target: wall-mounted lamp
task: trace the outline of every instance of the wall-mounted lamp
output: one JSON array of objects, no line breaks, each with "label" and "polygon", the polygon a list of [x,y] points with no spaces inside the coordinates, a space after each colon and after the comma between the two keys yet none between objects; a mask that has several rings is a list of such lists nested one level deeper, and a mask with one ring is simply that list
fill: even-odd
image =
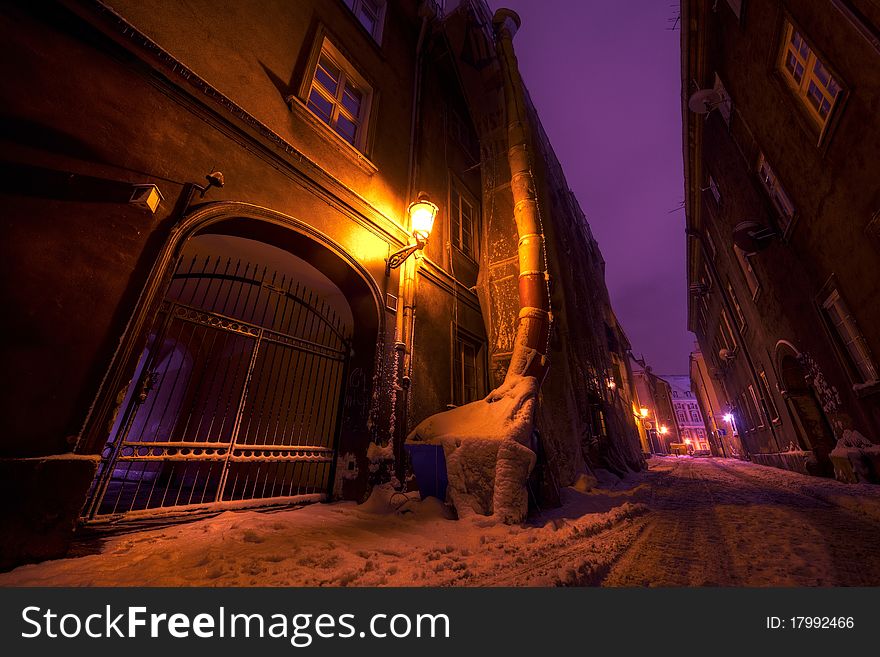
[{"label": "wall-mounted lamp", "polygon": [[662,435],[664,435],[668,433],[668,429],[665,425],[661,425],[659,429],[659,433]]},{"label": "wall-mounted lamp", "polygon": [[205,176],[207,183],[206,185],[193,184],[193,187],[200,192],[200,198],[204,198],[204,197],[211,187],[217,187],[218,189],[223,187],[225,183],[224,175],[219,171],[213,171]]},{"label": "wall-mounted lamp", "polygon": [[723,420],[728,423],[732,423],[733,419],[733,415],[729,413],[723,415]]},{"label": "wall-mounted lamp", "polygon": [[156,184],[145,184],[143,185],[135,185],[130,199],[129,203],[143,208],[148,210],[152,213],[156,212],[160,203],[164,198]]},{"label": "wall-mounted lamp", "polygon": [[416,251],[424,249],[433,227],[438,210],[438,206],[431,201],[426,193],[420,192],[418,196],[418,200],[410,204],[407,210],[410,218],[411,232],[417,243],[403,248],[390,255],[386,263],[386,276],[390,276],[391,269],[395,269],[399,267]]}]

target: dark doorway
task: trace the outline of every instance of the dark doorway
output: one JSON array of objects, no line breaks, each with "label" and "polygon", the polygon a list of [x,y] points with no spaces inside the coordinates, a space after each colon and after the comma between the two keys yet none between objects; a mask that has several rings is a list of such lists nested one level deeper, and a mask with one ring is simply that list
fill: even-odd
[{"label": "dark doorway", "polygon": [[807,373],[797,356],[790,351],[782,351],[779,362],[780,379],[785,389],[785,399],[791,414],[800,445],[804,449],[814,451],[819,462],[820,469],[824,471],[829,469],[828,455],[835,445],[835,438],[829,422],[814,390],[807,379]]}]

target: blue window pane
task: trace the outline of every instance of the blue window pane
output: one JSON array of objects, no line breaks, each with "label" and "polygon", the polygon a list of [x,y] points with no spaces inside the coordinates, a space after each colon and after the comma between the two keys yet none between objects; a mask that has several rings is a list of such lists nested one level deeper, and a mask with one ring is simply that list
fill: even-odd
[{"label": "blue window pane", "polygon": [[329,91],[331,95],[336,95],[338,85],[339,71],[337,67],[325,57],[322,57],[316,70],[315,78],[321,85]]},{"label": "blue window pane", "polygon": [[319,93],[316,89],[312,89],[309,98],[308,107],[316,114],[326,122],[329,123],[331,118],[332,110],[332,104]]},{"label": "blue window pane", "polygon": [[821,83],[827,87],[831,78],[829,74],[825,68],[817,58],[814,65],[814,73]]},{"label": "blue window pane", "polygon": [[362,94],[348,83],[346,83],[342,99],[342,105],[354,116],[359,117],[362,98]]},{"label": "blue window pane", "polygon": [[341,114],[337,120],[336,127],[335,125],[336,131],[346,140],[354,146],[357,129],[357,125]]}]

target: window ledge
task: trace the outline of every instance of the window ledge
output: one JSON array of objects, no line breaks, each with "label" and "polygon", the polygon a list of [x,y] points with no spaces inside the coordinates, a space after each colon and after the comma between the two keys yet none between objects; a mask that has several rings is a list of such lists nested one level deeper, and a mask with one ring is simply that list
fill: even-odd
[{"label": "window ledge", "polygon": [[852,388],[855,394],[860,398],[868,397],[880,393],[880,381],[876,380],[854,384]]},{"label": "window ledge", "polygon": [[292,113],[315,128],[316,132],[326,141],[349,160],[355,164],[370,176],[378,172],[378,168],[366,155],[346,141],[328,125],[312,113],[301,99],[297,96],[291,95],[285,99]]}]

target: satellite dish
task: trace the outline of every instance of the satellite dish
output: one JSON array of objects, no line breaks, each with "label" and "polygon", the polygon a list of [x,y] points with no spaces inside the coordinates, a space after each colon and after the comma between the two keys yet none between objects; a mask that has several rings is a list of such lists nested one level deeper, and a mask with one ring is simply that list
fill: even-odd
[{"label": "satellite dish", "polygon": [[776,231],[772,228],[751,220],[738,223],[734,228],[733,233],[733,240],[735,245],[747,255],[752,255],[766,248],[777,235]]},{"label": "satellite dish", "polygon": [[692,94],[688,102],[688,106],[691,111],[698,114],[706,114],[723,102],[724,98],[720,92],[714,89],[699,90]]}]

